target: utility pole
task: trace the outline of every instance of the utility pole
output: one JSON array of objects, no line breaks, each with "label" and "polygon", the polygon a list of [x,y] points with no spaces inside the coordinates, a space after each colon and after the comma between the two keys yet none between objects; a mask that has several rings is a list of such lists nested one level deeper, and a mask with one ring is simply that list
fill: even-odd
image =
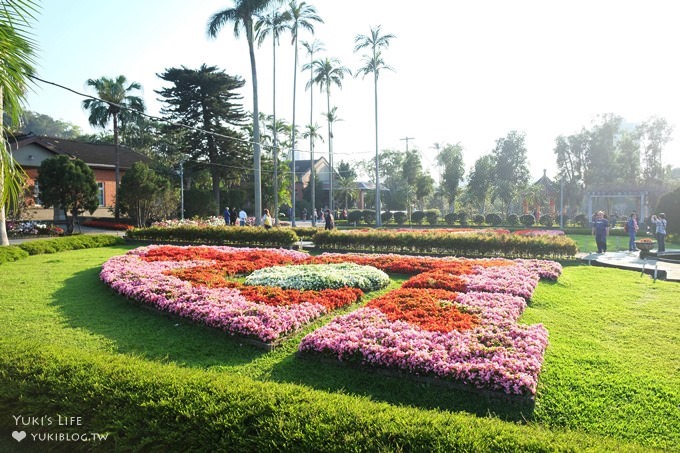
[{"label": "utility pole", "polygon": [[409,148],[408,149],[409,140],[413,140],[415,138],[411,137],[408,137],[409,136],[399,139],[405,141],[406,145],[406,152],[408,152]]}]

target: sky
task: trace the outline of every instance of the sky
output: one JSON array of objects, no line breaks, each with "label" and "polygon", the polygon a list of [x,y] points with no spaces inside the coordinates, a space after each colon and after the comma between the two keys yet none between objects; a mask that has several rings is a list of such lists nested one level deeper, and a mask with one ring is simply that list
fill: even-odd
[{"label": "sky", "polygon": [[[400,0],[310,0],[325,23],[315,25],[315,33],[300,32],[299,41],[321,40],[326,50],[314,56],[335,58],[355,73],[362,65],[363,51],[354,53],[354,38],[380,24],[383,32],[395,35],[382,57],[395,70],[381,72],[378,82],[379,149],[419,149],[425,167],[437,178],[435,143],[462,145],[467,172],[479,157],[492,151],[497,140],[514,130],[525,133],[529,168],[533,178],[557,173],[553,151],[556,137],[591,128],[600,114],[613,113],[634,124],[657,116],[665,118],[680,135],[680,68],[677,49],[680,33],[677,23],[680,4],[672,0],[565,1],[495,0],[480,1],[430,0],[411,2]],[[33,28],[38,49],[36,61],[38,77],[94,96],[86,80],[122,75],[141,84],[148,114],[158,115],[161,107],[156,91],[165,85],[157,75],[172,67],[198,68],[205,63],[246,79],[242,93],[245,110],[253,110],[250,65],[245,36],[234,38],[232,25],[225,26],[215,40],[207,37],[206,26],[211,14],[233,6],[230,0],[115,0],[44,0]],[[375,158],[374,88],[372,76],[345,77],[341,88],[332,85],[330,102],[342,120],[334,125],[334,163]],[[81,105],[84,97],[38,81],[27,97],[26,109],[78,125],[87,133],[94,132]],[[276,82],[276,116],[291,122],[293,107],[293,45],[286,34],[277,49]],[[268,41],[256,50],[260,111],[271,115],[273,98],[272,43]],[[310,91],[304,88],[310,74],[299,69],[296,102],[296,124],[310,124]],[[325,129],[326,96],[314,88],[313,120]],[[679,140],[674,139],[664,150],[663,162],[680,168]],[[316,144],[315,156],[328,154],[328,142]],[[310,60],[303,47],[299,49],[300,66]],[[308,144],[301,142],[298,148],[308,150]]]}]

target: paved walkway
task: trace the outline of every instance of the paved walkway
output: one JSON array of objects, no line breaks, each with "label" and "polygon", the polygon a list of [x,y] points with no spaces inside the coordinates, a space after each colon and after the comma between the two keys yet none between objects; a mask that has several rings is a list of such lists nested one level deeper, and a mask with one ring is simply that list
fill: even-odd
[{"label": "paved walkway", "polygon": [[[640,252],[635,252],[619,251],[617,252],[608,252],[601,254],[593,253],[580,255],[581,260],[589,262],[589,264],[635,271],[652,275],[659,279],[664,279],[670,281],[680,281],[680,262],[675,263],[658,260],[656,256],[649,256],[645,258],[640,258]],[[668,254],[674,253],[676,257],[680,254],[680,250],[667,250]]]}]

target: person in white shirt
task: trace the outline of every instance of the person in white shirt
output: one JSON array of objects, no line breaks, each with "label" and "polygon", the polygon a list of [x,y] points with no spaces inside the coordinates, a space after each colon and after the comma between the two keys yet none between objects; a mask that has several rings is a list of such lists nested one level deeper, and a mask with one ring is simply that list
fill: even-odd
[{"label": "person in white shirt", "polygon": [[246,224],[247,218],[247,214],[245,210],[243,209],[241,209],[239,213],[239,216],[240,226],[245,226]]}]

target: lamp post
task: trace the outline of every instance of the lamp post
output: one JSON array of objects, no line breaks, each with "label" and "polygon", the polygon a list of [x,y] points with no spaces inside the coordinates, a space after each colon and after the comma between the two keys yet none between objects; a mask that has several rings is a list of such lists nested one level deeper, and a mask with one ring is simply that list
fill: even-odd
[{"label": "lamp post", "polygon": [[180,168],[179,170],[180,180],[181,205],[181,220],[184,220],[184,170],[183,166],[184,164],[184,160],[181,160],[179,164]]}]

